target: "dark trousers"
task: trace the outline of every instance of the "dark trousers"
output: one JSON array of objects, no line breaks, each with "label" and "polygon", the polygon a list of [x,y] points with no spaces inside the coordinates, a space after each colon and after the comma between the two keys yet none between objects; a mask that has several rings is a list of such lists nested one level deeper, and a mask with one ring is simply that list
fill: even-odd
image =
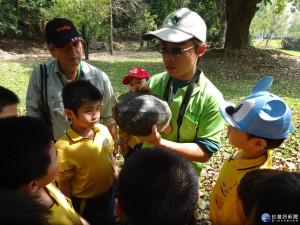
[{"label": "dark trousers", "polygon": [[[87,199],[85,207],[82,216],[85,219],[92,225],[114,225],[115,223],[115,219],[116,217],[114,212],[115,198],[115,187],[114,182],[113,182],[109,190],[105,193],[103,195],[92,198]],[[71,197],[74,209],[78,212],[80,211],[80,206],[83,199],[72,196],[73,197]]]}]

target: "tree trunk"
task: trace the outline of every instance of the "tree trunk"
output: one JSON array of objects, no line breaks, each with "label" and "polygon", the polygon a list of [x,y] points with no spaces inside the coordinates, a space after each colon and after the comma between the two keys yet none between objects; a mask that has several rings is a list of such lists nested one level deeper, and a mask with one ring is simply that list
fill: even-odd
[{"label": "tree trunk", "polygon": [[217,47],[220,48],[224,48],[225,42],[226,32],[227,24],[225,11],[220,17],[220,28],[219,32],[218,41]]},{"label": "tree trunk", "polygon": [[227,0],[226,3],[227,28],[226,33],[225,44],[224,49],[241,48],[247,48],[249,45],[249,28],[252,20],[256,12],[256,7],[257,3],[261,2],[263,0]]},{"label": "tree trunk", "polygon": [[113,17],[112,12],[113,14],[112,9],[112,1],[110,0],[110,39],[109,37],[110,45],[110,55],[113,55]]},{"label": "tree trunk", "polygon": [[82,36],[83,40],[85,40],[84,48],[85,56],[85,60],[89,60],[89,45],[88,41],[86,37],[86,28],[85,30],[86,26],[84,25],[82,25]]},{"label": "tree trunk", "polygon": [[84,50],[85,48],[85,60],[89,60],[89,43],[90,42],[86,41],[85,46]]}]

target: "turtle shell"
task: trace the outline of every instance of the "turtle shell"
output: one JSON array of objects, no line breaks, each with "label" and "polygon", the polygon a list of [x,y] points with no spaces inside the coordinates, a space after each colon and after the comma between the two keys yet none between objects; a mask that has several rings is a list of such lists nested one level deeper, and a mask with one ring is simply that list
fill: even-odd
[{"label": "turtle shell", "polygon": [[164,99],[157,95],[149,93],[131,92],[120,95],[117,101],[115,114],[116,120],[117,125],[125,132],[137,136],[146,136],[152,133],[152,129],[153,125],[157,125],[158,132],[162,132],[168,125],[170,121],[172,114],[169,107],[167,103]]}]

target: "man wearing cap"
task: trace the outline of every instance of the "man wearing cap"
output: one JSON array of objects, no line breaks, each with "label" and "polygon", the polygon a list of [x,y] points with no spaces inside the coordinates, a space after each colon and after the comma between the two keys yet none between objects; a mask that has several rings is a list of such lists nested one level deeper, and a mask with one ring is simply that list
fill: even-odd
[{"label": "man wearing cap", "polygon": [[289,108],[283,100],[277,96],[266,91],[271,85],[273,80],[272,77],[264,77],[254,87],[251,94],[236,105],[225,101],[220,104],[220,111],[225,121],[229,124],[227,135],[229,141],[237,150],[230,155],[224,163],[222,167],[211,195],[210,208],[210,218],[212,225],[221,225],[225,224],[239,225],[246,224],[246,221],[241,221],[238,212],[240,212],[241,202],[237,202],[237,187],[241,179],[248,171],[256,169],[272,168],[272,149],[279,147],[288,136],[290,132],[293,128],[291,124],[291,112]]},{"label": "man wearing cap", "polygon": [[197,69],[197,61],[203,55],[206,48],[205,42],[206,38],[206,25],[202,18],[196,13],[186,8],[182,8],[171,13],[166,17],[161,28],[158,30],[144,34],[144,40],[149,40],[153,38],[158,38],[161,42],[159,50],[162,56],[166,71],[151,77],[147,84],[151,89],[151,93],[156,94],[164,98],[169,104],[172,112],[171,125],[173,129],[170,134],[158,133],[154,125],[152,135],[142,138],[145,142],[143,148],[151,144],[160,147],[166,147],[178,153],[187,159],[191,161],[200,176],[201,171],[203,167],[202,163],[208,161],[213,154],[219,150],[220,146],[220,138],[224,123],[218,109],[219,103],[223,98],[219,90],[206,78],[201,70]]},{"label": "man wearing cap", "polygon": [[99,89],[103,97],[100,109],[101,116],[100,118],[104,125],[106,125],[115,141],[115,147],[114,154],[117,154],[118,145],[117,126],[112,116],[112,107],[115,106],[115,99],[112,87],[109,78],[104,72],[82,60],[83,52],[81,43],[84,41],[77,31],[73,23],[69,20],[61,18],[56,18],[46,24],[45,32],[47,47],[51,54],[55,59],[45,64],[45,67],[41,66],[37,66],[32,72],[28,86],[26,101],[26,105],[27,115],[37,117],[44,119],[45,112],[52,125],[55,141],[62,137],[68,128],[67,117],[65,116],[62,98],[62,89],[67,83],[77,80],[87,80]]}]

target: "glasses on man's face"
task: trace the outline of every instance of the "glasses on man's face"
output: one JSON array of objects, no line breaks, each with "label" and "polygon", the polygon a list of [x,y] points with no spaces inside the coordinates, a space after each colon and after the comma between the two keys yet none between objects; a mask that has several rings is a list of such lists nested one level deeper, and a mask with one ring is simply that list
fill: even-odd
[{"label": "glasses on man's face", "polygon": [[185,52],[193,48],[194,47],[196,46],[191,46],[187,48],[184,49],[180,48],[171,48],[169,49],[165,47],[161,46],[160,46],[158,50],[159,53],[164,54],[170,54],[174,56],[179,56],[183,54]]}]

